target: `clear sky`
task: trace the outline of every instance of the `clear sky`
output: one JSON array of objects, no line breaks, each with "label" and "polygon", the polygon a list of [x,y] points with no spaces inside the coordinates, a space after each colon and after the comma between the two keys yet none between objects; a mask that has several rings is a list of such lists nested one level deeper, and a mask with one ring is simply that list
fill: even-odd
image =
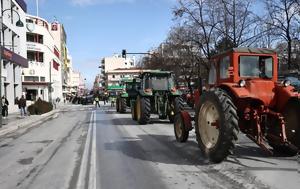
[{"label": "clear sky", "polygon": [[[165,39],[169,30],[173,23],[172,18],[172,8],[174,7],[176,0],[39,0],[39,16],[46,19],[51,22],[56,18],[60,22],[64,24],[67,35],[67,42],[70,53],[73,58],[73,64],[76,70],[81,71],[90,86],[99,70],[98,68],[101,58],[105,56],[109,56],[115,53],[121,53],[122,49],[126,48],[128,52],[144,52],[157,45]],[[26,0],[29,14],[36,15],[36,0]]]}]

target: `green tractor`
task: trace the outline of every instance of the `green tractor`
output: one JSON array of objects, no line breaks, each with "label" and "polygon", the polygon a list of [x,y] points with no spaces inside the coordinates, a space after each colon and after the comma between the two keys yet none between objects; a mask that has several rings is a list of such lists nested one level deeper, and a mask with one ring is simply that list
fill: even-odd
[{"label": "green tractor", "polygon": [[168,71],[153,70],[147,71],[140,74],[140,84],[137,91],[136,99],[133,103],[132,109],[132,118],[140,124],[145,124],[149,123],[151,114],[157,114],[159,117],[159,119],[165,119],[169,118],[170,122],[174,122],[174,118],[177,113],[183,108],[183,101],[181,97],[181,93],[176,89],[174,79],[174,74]]},{"label": "green tractor", "polygon": [[137,95],[137,85],[139,85],[139,83],[136,79],[128,78],[123,78],[121,81],[120,86],[122,87],[122,91],[120,92],[119,93],[116,100],[116,111],[120,113],[125,113],[127,107],[131,107],[132,104]]}]

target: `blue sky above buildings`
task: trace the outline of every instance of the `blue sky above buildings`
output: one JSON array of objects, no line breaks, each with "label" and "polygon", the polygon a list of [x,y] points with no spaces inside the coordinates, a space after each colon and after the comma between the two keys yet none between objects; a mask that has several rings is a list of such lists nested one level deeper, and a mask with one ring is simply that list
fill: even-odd
[{"label": "blue sky above buildings", "polygon": [[[39,0],[39,16],[46,19],[51,22],[56,18],[59,21],[64,24],[67,34],[67,41],[70,52],[73,58],[73,62],[75,69],[81,71],[90,86],[99,70],[98,67],[101,57],[112,55],[114,53],[120,53],[124,47],[129,51],[140,52],[144,52],[157,45],[165,39],[169,30],[172,25],[172,8],[174,7],[176,0]],[[29,14],[36,15],[36,0],[26,0]]]}]

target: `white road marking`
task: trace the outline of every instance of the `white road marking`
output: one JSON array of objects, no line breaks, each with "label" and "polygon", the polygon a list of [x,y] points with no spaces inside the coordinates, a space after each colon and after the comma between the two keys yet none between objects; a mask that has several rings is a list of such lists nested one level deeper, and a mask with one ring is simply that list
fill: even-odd
[{"label": "white road marking", "polygon": [[94,115],[95,117],[95,112],[93,111],[91,115],[88,132],[85,145],[84,147],[84,151],[82,157],[79,173],[79,175],[76,188],[79,189],[84,189],[85,187],[85,179],[87,171],[88,166],[88,162],[89,152],[90,144],[92,133],[92,127],[94,123],[93,120]]},{"label": "white road marking", "polygon": [[89,179],[89,189],[97,189],[97,183],[96,176],[97,178],[96,169],[96,136],[96,112],[94,115],[93,124],[93,128],[92,132],[93,132],[92,138],[92,142],[91,159]]}]

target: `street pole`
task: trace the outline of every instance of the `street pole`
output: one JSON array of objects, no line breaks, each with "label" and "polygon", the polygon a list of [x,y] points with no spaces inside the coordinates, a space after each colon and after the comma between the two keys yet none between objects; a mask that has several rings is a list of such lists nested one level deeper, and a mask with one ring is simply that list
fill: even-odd
[{"label": "street pole", "polygon": [[[1,40],[3,25],[2,26],[3,22],[3,18],[1,14],[0,19],[0,96],[1,100],[0,105],[0,129],[2,126],[2,46],[1,42],[2,44]],[[4,35],[3,36],[4,38]]]}]

